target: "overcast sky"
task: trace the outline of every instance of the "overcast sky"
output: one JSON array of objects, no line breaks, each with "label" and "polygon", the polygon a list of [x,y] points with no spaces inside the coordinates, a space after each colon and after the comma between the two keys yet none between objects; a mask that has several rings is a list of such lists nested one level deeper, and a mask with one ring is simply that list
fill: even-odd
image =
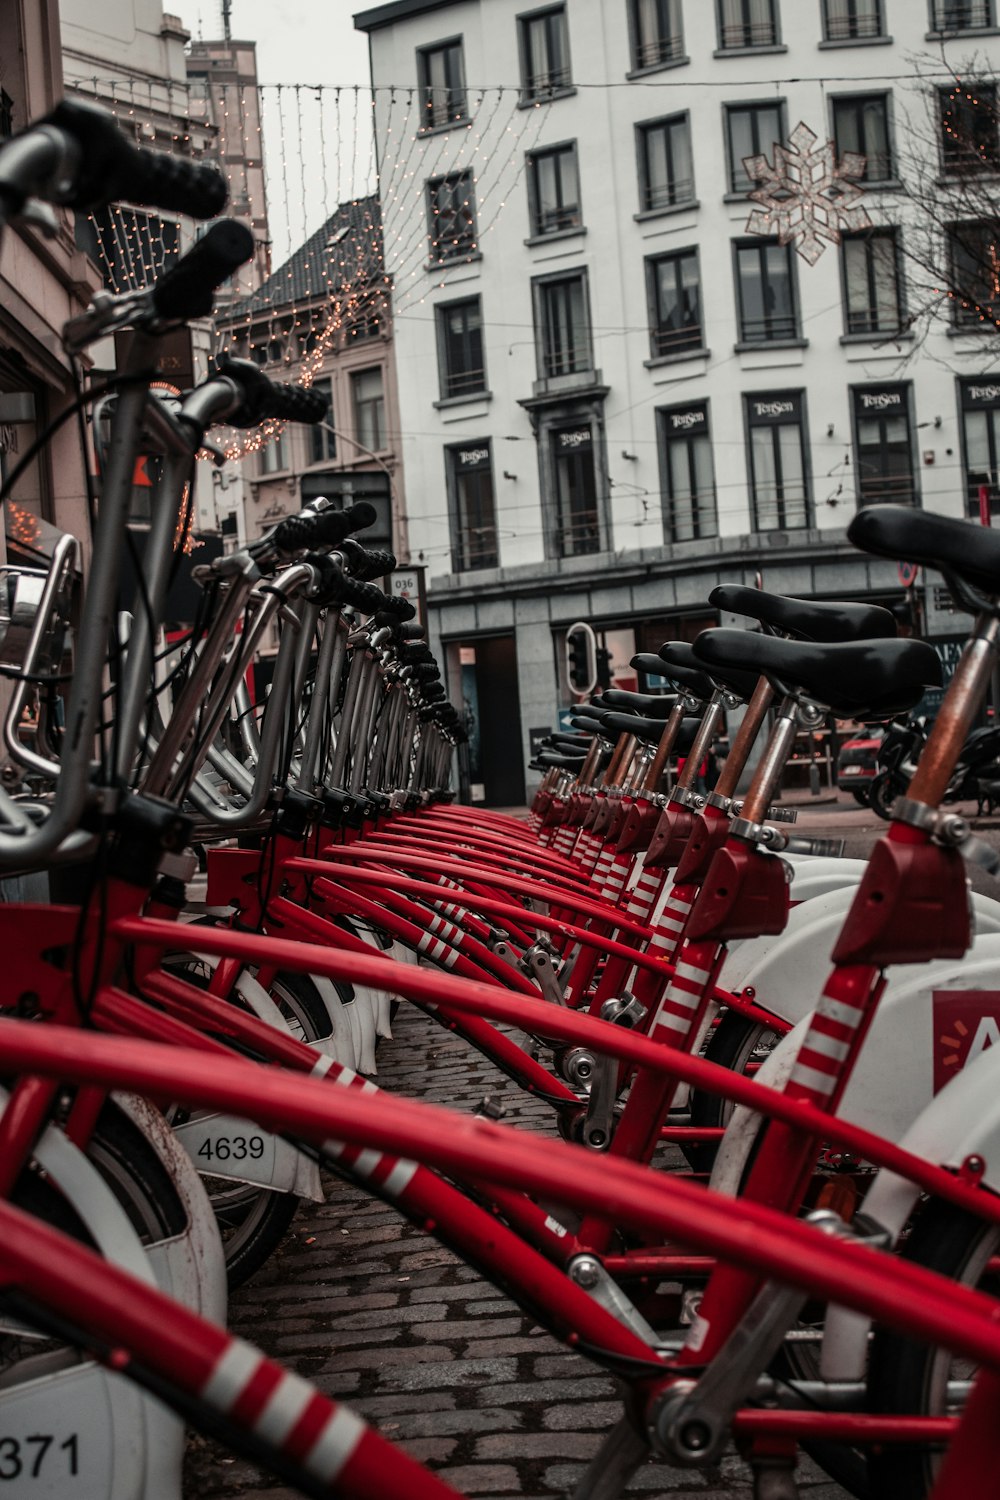
[{"label": "overcast sky", "polygon": [[[268,183],[268,212],[275,267],[281,264],[344,200],[375,190],[370,124],[370,95],[352,93],[359,84],[366,91],[370,81],[367,36],[354,30],[352,16],[367,5],[343,0],[231,0],[231,32],[234,39],[255,41],[258,77],[263,89],[265,163]],[[223,35],[221,0],[177,0],[176,6],[195,38],[212,39]],[[268,85],[324,85],[323,97],[306,92],[299,96]]]},{"label": "overcast sky", "polygon": [[[353,12],[367,8],[368,0],[355,5],[346,0],[231,0],[231,31],[235,39],[256,41],[258,71],[261,83],[321,83],[331,85],[352,85],[369,81],[367,37],[353,29]],[[183,12],[194,35],[207,39],[222,35],[221,0],[180,0],[176,7]]]}]

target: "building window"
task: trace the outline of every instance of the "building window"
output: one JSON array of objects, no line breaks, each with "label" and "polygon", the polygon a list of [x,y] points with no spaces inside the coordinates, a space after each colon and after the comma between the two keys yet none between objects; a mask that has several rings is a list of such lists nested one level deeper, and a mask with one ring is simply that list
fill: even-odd
[{"label": "building window", "polygon": [[285,471],[288,467],[286,451],[286,435],[283,432],[265,443],[260,450],[260,474],[269,475]]},{"label": "building window", "polygon": [[730,191],[735,194],[746,194],[756,185],[756,181],[748,176],[743,166],[744,159],[763,154],[773,162],[775,146],[783,140],[783,105],[779,102],[756,105],[727,106],[726,115],[730,178]]},{"label": "building window", "polygon": [[778,39],[776,0],[719,0],[719,47],[720,51],[737,50],[777,45]]},{"label": "building window", "polygon": [[680,0],[629,0],[629,12],[632,48],[632,66],[635,71],[662,66],[670,62],[682,60],[684,52],[683,32]]},{"label": "building window", "polygon": [[794,339],[799,334],[790,247],[780,246],[777,242],[759,241],[755,243],[739,243],[736,247],[736,261],[741,344],[756,344]]},{"label": "building window", "polygon": [[436,129],[467,119],[467,101],[461,40],[453,40],[418,50],[417,54],[421,109],[421,124],[424,129]]},{"label": "building window", "polygon": [[546,99],[572,88],[565,7],[558,6],[519,18],[522,77],[522,102],[527,103]]},{"label": "building window", "polygon": [[663,409],[657,413],[662,458],[664,506],[664,533],[666,542],[673,543],[716,537],[718,533],[716,492],[707,402]]},{"label": "building window", "polygon": [[875,388],[853,388],[853,401],[858,502],[862,505],[881,502],[916,503],[916,496],[908,397],[909,385],[898,384]]},{"label": "building window", "polygon": [[531,236],[538,237],[582,227],[576,144],[570,144],[530,153],[527,158]]},{"label": "building window", "polygon": [[447,474],[452,507],[452,539],[453,567],[456,572],[497,567],[498,551],[491,452],[489,440],[481,440],[446,449]]},{"label": "building window", "polygon": [[931,0],[931,29],[936,32],[961,31],[991,28],[995,25],[993,0]]},{"label": "building window", "polygon": [[895,231],[889,229],[844,236],[842,247],[845,305],[845,326],[847,334],[886,334],[898,331],[902,320],[902,308],[898,246]]},{"label": "building window", "polygon": [[443,262],[466,258],[477,251],[477,246],[472,176],[471,172],[467,171],[446,177],[432,180],[427,185],[430,246],[430,257],[433,262]]},{"label": "building window", "polygon": [[992,375],[960,382],[963,431],[963,447],[968,515],[980,519],[980,488],[987,488],[990,513],[995,512],[1000,496],[1000,383]]},{"label": "building window", "polygon": [[378,451],[387,447],[385,423],[385,408],[382,371],[379,366],[351,373],[351,380],[356,437],[359,443],[370,450]]},{"label": "building window", "polygon": [[805,527],[809,521],[809,490],[805,451],[802,392],[797,392],[759,393],[745,397],[749,447],[751,493],[753,509],[752,524],[756,531],[783,530]]},{"label": "building window", "polygon": [[951,285],[948,293],[952,306],[953,321],[957,327],[979,327],[995,325],[1000,316],[1000,223],[981,220],[949,226],[948,237]]},{"label": "building window", "polygon": [[868,183],[892,180],[894,170],[890,142],[888,119],[888,96],[883,94],[836,97],[833,102],[833,123],[835,144],[838,158],[846,152],[861,153],[865,158],[865,166],[860,179]]},{"label": "building window", "polygon": [[556,527],[555,544],[557,556],[568,557],[598,552],[601,546],[593,434],[591,426],[576,424],[571,426],[552,428],[550,435],[555,477],[556,511]]},{"label": "building window", "polygon": [[701,311],[700,282],[697,250],[692,248],[647,260],[647,279],[651,320],[651,351],[654,358],[702,348],[704,344]]},{"label": "building window", "polygon": [[640,207],[641,212],[651,212],[694,201],[694,185],[689,116],[685,113],[638,125],[637,130],[639,165]]},{"label": "building window", "polygon": [[954,174],[996,169],[1000,160],[998,144],[996,87],[990,84],[976,84],[974,89],[957,82],[950,88],[939,90],[942,160],[944,171]]},{"label": "building window", "polygon": [[441,399],[452,399],[486,391],[484,360],[481,305],[479,297],[439,305],[436,310],[437,322]]},{"label": "building window", "polygon": [[829,42],[869,39],[883,35],[882,0],[824,0],[823,11],[824,39]]},{"label": "building window", "polygon": [[315,464],[336,458],[336,439],[333,427],[332,409],[333,389],[332,377],[314,380],[312,389],[324,396],[327,404],[326,414],[322,423],[313,424],[308,428],[310,443],[310,461]]},{"label": "building window", "polygon": [[593,366],[585,275],[579,274],[536,282],[536,311],[539,347],[539,373],[542,378],[552,378],[590,371]]}]

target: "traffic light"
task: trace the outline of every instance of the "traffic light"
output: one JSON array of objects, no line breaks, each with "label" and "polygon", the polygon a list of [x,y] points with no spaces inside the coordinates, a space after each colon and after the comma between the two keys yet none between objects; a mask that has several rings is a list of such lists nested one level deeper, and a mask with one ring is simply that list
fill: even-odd
[{"label": "traffic light", "polygon": [[596,638],[591,627],[584,622],[576,622],[567,632],[565,643],[566,675],[570,690],[577,695],[586,695],[592,691],[597,681],[597,651]]},{"label": "traffic light", "polygon": [[597,683],[602,691],[609,689],[612,685],[611,678],[611,652],[606,647],[598,646],[596,652],[596,669]]}]

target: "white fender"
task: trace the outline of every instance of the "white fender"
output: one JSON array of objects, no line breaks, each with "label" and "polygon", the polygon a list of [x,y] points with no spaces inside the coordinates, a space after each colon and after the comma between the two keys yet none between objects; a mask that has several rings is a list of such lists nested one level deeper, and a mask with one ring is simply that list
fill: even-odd
[{"label": "white fender", "polygon": [[[894,967],[837,1114],[937,1164],[959,1166],[969,1153],[980,1154],[987,1163],[985,1183],[1000,1193],[1000,1049],[994,1057],[992,1044],[1000,1039],[1000,934],[989,933],[977,938],[966,958]],[[822,1357],[823,1375],[831,1379],[858,1380],[864,1378],[869,1320],[832,1306],[826,1321]],[[757,1116],[738,1106],[721,1144],[710,1184],[716,1190],[735,1195],[757,1126]],[[919,1188],[883,1171],[865,1198],[865,1213],[898,1237],[919,1195]],[[758,1082],[780,1088],[789,1075],[810,1019],[806,1015],[782,1041],[757,1073]]]},{"label": "white fender", "polygon": [[[180,1500],[184,1426],[167,1409],[125,1380],[88,1361],[80,1363],[44,1351],[17,1366],[16,1382],[0,1386],[0,1428],[7,1443],[8,1470],[20,1460],[20,1472],[4,1480],[4,1493],[13,1500],[59,1500],[68,1493],[81,1500]],[[85,1156],[54,1126],[47,1127],[33,1155],[89,1229],[103,1257],[123,1267],[147,1285],[154,1284],[154,1273],[137,1237],[117,1200]],[[9,1095],[0,1093],[4,1108]]]},{"label": "white fender", "polygon": [[209,1320],[224,1326],[227,1313],[227,1283],[224,1253],[216,1219],[199,1174],[162,1114],[140,1096],[115,1092],[114,1101],[143,1132],[169,1174],[187,1216],[187,1227],[180,1234],[146,1248],[160,1289]]},{"label": "white fender", "polygon": [[[191,1112],[190,1118],[173,1129],[196,1169],[207,1175],[250,1184],[322,1202],[324,1198],[318,1163],[281,1138],[261,1129],[247,1119],[200,1110]],[[256,1017],[288,1037],[292,1032],[278,1006],[260,983],[245,969],[237,977],[235,988]],[[217,956],[194,954],[200,961],[213,971],[219,961]]]},{"label": "white fender", "polygon": [[335,984],[325,976],[309,975],[310,980],[316,988],[330,1017],[331,1031],[329,1036],[311,1044],[319,1051],[345,1066],[357,1070],[357,1059],[355,1054],[353,1035],[345,1004]]},{"label": "white fender", "polygon": [[781,856],[792,870],[790,893],[792,902],[801,902],[843,887],[855,888],[867,868],[867,860],[813,855],[800,856],[783,854]]},{"label": "white fender", "polygon": [[[830,956],[855,890],[849,887],[827,893],[793,909],[785,932],[769,938],[749,940],[736,951],[733,964],[724,965],[721,982],[733,991],[753,987],[756,1002],[794,1025],[811,1011],[830,974]],[[978,894],[972,897],[977,935],[1000,934],[1000,902]],[[894,967],[890,983],[895,986],[906,973],[927,974],[926,964]]]}]

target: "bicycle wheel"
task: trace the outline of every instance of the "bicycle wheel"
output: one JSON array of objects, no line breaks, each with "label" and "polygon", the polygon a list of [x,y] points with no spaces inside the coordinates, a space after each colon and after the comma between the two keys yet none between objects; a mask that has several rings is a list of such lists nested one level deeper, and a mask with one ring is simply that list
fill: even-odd
[{"label": "bicycle wheel", "polygon": [[868,792],[868,804],[877,815],[887,821],[891,818],[891,809],[901,790],[895,777],[890,772],[884,771],[876,775],[870,785]]},{"label": "bicycle wheel", "polygon": [[[975,1368],[970,1362],[957,1360],[948,1352],[884,1329],[876,1329],[872,1343],[868,1381],[870,1411],[918,1415],[952,1415],[960,1412]],[[994,1296],[1000,1295],[1000,1277],[990,1263],[1000,1242],[1000,1230],[949,1204],[934,1199],[922,1211],[903,1250],[903,1258]],[[893,1500],[923,1500],[931,1492],[943,1451],[928,1445],[901,1446],[893,1444],[871,1454],[872,1494],[893,1496]]]},{"label": "bicycle wheel", "polygon": [[[295,1194],[279,1192],[203,1172],[202,1177],[222,1238],[228,1285],[232,1291],[249,1279],[269,1258],[288,1231],[298,1209],[299,1199]],[[318,993],[306,975],[280,973],[268,992],[296,1039],[308,1042],[326,1035],[329,1030],[329,1015]],[[208,988],[213,968],[193,954],[165,954],[162,966],[201,988]],[[173,1125],[186,1124],[192,1117],[188,1111],[171,1110],[168,1117]],[[238,1001],[238,980],[232,994]]]},{"label": "bicycle wheel", "polygon": [[[715,1027],[704,1053],[705,1059],[736,1073],[745,1074],[751,1066],[759,1065],[779,1041],[781,1034],[734,1011],[727,1011]],[[699,1128],[723,1128],[728,1124],[734,1109],[733,1102],[695,1089],[691,1095],[690,1124]],[[683,1146],[684,1155],[694,1171],[710,1173],[718,1151],[718,1142],[702,1142]]]},{"label": "bicycle wheel", "polygon": [[125,1212],[144,1247],[182,1233],[187,1224],[187,1214],[171,1177],[156,1151],[143,1132],[114,1102],[109,1100],[103,1107],[95,1130],[86,1150],[87,1157],[97,1169]]}]

